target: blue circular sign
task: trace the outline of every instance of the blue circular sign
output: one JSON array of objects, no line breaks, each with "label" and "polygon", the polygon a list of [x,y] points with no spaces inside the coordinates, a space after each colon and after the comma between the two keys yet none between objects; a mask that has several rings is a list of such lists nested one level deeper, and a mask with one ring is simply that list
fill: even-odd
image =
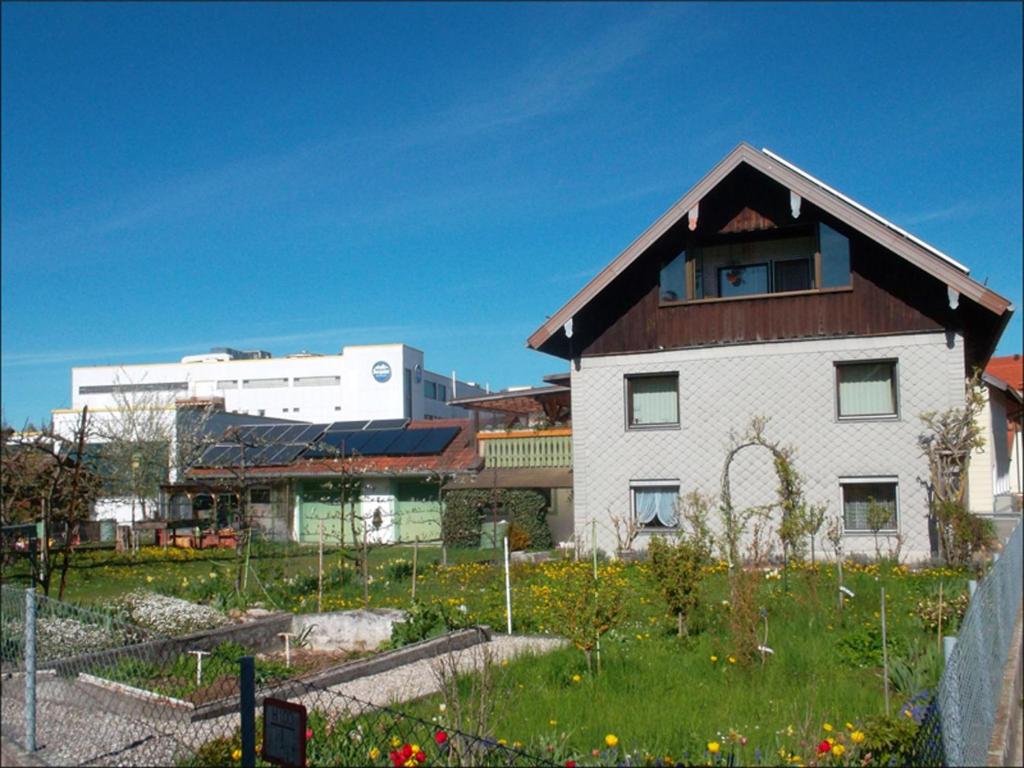
[{"label": "blue circular sign", "polygon": [[381,383],[389,381],[392,374],[391,366],[385,361],[377,361],[372,367],[372,374],[375,380]]}]

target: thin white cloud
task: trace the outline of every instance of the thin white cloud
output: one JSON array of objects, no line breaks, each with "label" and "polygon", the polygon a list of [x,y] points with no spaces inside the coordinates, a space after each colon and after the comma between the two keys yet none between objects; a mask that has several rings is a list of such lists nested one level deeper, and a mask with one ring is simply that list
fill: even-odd
[{"label": "thin white cloud", "polygon": [[628,22],[608,28],[577,47],[535,56],[503,82],[489,83],[487,97],[468,96],[446,108],[394,129],[354,136],[350,134],[272,154],[226,164],[133,191],[111,203],[106,201],[78,206],[27,222],[5,222],[12,227],[47,240],[97,236],[128,230],[150,222],[181,217],[209,209],[210,201],[232,198],[251,200],[254,193],[271,196],[299,176],[301,167],[323,163],[325,158],[341,154],[355,160],[377,157],[382,146],[390,153],[466,138],[579,107],[583,98],[616,72],[651,49],[659,37],[668,34],[679,11],[671,6],[656,6]]}]

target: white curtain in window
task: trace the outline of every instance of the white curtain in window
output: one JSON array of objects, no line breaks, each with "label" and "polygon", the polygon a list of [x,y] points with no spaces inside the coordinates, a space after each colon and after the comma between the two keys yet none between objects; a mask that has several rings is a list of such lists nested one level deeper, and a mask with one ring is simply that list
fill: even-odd
[{"label": "white curtain in window", "polygon": [[674,376],[637,377],[630,381],[632,402],[632,425],[652,424],[678,424],[678,378]]},{"label": "white curtain in window", "polygon": [[873,363],[860,365],[843,365],[838,368],[839,386],[840,416],[846,416],[895,414],[895,407],[893,387],[893,365],[889,363]]},{"label": "white curtain in window", "polygon": [[676,500],[678,496],[678,489],[671,487],[634,488],[637,521],[642,527],[657,526],[673,527],[677,524],[676,507]]}]

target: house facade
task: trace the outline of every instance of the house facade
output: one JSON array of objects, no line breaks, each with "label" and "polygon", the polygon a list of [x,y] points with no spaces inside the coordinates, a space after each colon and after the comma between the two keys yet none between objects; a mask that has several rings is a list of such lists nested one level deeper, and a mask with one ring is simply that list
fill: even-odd
[{"label": "house facade", "polygon": [[[968,508],[975,514],[994,517],[998,526],[1008,531],[1020,520],[1024,482],[1022,475],[1022,421],[1024,410],[1019,369],[1020,355],[1015,359],[1019,370],[1015,372],[1011,366],[989,364],[982,377],[983,404],[978,420],[984,444],[972,454],[968,482]],[[995,363],[1014,359],[1010,357],[991,361]]]},{"label": "house facade", "polygon": [[[824,505],[841,522],[845,552],[874,554],[878,547],[912,559],[928,557],[936,549],[928,512],[928,466],[918,446],[922,413],[963,405],[965,375],[987,361],[1013,309],[1007,300],[971,279],[967,268],[775,155],[743,144],[732,152],[528,339],[530,347],[571,361],[574,513],[577,536],[610,552],[621,546],[619,531],[630,520],[639,528],[635,545],[643,547],[651,535],[679,530],[680,497],[694,491],[718,499],[727,456],[756,418],[766,420],[764,440],[791,449],[809,503]],[[728,486],[735,509],[765,509],[768,547],[781,518],[772,452],[756,445],[738,450],[728,470]],[[868,525],[868,509],[889,512],[880,528]]]},{"label": "house facade", "polygon": [[238,495],[246,494],[246,519],[266,539],[316,544],[322,539],[328,545],[361,543],[364,531],[370,543],[387,544],[439,540],[441,533],[442,489],[449,480],[479,469],[471,421],[464,419],[389,422],[375,421],[242,427],[206,449],[181,481],[163,487],[163,518],[172,529],[213,529],[238,526]]}]

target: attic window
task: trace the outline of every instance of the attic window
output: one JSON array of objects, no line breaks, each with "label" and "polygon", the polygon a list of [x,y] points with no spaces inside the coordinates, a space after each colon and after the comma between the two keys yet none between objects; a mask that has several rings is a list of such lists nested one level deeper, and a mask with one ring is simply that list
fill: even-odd
[{"label": "attic window", "polygon": [[850,285],[849,241],[842,234],[823,224],[813,230],[803,229],[800,234],[768,237],[719,239],[681,252],[661,268],[659,297],[661,303],[668,304],[705,299],[727,299],[845,287]]}]

